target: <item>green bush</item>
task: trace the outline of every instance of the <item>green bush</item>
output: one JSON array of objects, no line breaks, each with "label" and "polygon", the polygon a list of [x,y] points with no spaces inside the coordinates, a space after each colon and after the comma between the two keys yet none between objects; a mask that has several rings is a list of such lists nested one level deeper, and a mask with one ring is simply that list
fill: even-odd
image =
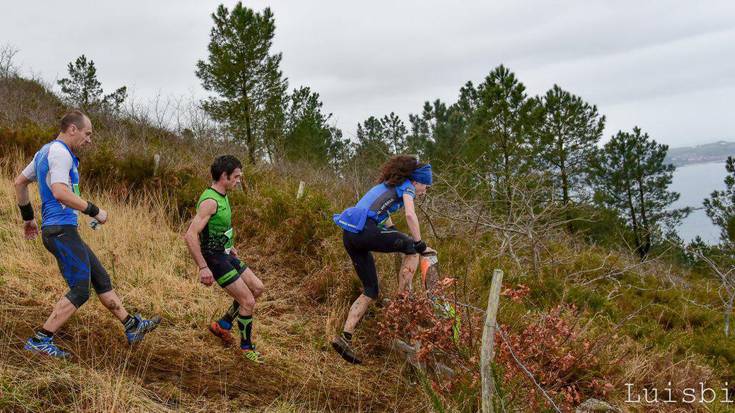
[{"label": "green bush", "polygon": [[300,199],[296,199],[296,188],[292,188],[288,185],[273,185],[262,190],[259,195],[260,205],[251,205],[250,210],[254,212],[258,219],[259,224],[265,227],[264,229],[278,235],[283,251],[309,255],[320,255],[320,241],[337,233],[336,229],[329,218],[333,207],[329,200],[324,195],[317,193],[308,193]]},{"label": "green bush", "polygon": [[567,301],[573,304],[578,308],[582,310],[588,309],[594,313],[603,312],[610,314],[609,301],[606,296],[597,291],[588,288],[573,286],[568,290]]},{"label": "green bush", "polygon": [[711,357],[716,364],[721,367],[732,366],[735,362],[735,340],[731,337],[725,337],[721,327],[716,333],[696,335],[692,338],[694,350],[709,357]]},{"label": "green bush", "polygon": [[193,215],[199,198],[202,192],[210,185],[210,181],[197,174],[192,168],[187,168],[175,172],[172,184],[174,188],[173,197],[176,201],[178,216],[184,219]]},{"label": "green bush", "polygon": [[45,144],[55,139],[55,136],[57,132],[56,128],[48,127],[44,127],[31,123],[19,128],[12,129],[4,127],[0,129],[0,150],[4,153],[14,150],[19,149],[29,158]]}]

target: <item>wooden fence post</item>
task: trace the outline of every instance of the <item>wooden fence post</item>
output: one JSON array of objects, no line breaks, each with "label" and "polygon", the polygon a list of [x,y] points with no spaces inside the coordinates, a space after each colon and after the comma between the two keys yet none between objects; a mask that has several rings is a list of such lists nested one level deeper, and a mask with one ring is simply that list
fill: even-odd
[{"label": "wooden fence post", "polygon": [[502,282],[503,274],[502,270],[494,269],[487,307],[482,340],[481,355],[481,372],[482,394],[482,413],[493,413],[493,408],[492,400],[495,387],[491,364],[494,357],[495,328]]},{"label": "wooden fence post", "polygon": [[161,158],[160,154],[156,153],[154,156],[154,171],[153,175],[156,176],[158,175],[159,168],[160,164],[160,160]]}]

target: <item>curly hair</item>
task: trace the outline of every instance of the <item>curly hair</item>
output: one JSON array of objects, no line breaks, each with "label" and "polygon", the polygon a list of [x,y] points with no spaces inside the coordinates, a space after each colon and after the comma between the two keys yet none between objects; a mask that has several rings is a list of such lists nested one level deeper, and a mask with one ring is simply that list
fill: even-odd
[{"label": "curly hair", "polygon": [[425,165],[425,164],[419,162],[414,156],[404,155],[398,155],[393,157],[381,166],[380,171],[380,178],[378,179],[378,183],[384,183],[390,186],[395,186],[401,184],[407,179],[409,179],[413,172],[418,168]]}]

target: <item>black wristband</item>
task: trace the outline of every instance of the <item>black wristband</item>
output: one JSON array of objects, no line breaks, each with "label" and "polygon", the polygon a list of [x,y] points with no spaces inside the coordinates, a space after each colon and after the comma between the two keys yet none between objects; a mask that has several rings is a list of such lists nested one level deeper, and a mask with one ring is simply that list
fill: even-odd
[{"label": "black wristband", "polygon": [[85,213],[84,214],[92,217],[96,217],[99,213],[99,208],[91,202],[87,200],[88,204],[87,208],[81,213]]},{"label": "black wristband", "polygon": [[414,249],[419,253],[423,253],[427,248],[427,247],[426,243],[422,240],[418,241],[415,241],[414,244]]},{"label": "black wristband", "polygon": [[34,219],[34,211],[30,202],[28,204],[24,205],[19,205],[19,207],[23,221],[30,221]]}]

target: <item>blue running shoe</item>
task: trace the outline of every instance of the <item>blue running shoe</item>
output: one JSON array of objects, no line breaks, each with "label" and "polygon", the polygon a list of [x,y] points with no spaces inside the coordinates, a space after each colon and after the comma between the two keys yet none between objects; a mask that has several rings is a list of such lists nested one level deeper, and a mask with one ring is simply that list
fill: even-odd
[{"label": "blue running shoe", "polygon": [[129,344],[137,343],[142,340],[147,333],[153,330],[158,326],[161,321],[160,316],[156,316],[151,319],[143,319],[140,314],[136,314],[134,317],[137,321],[137,326],[129,330],[126,330],[125,334]]},{"label": "blue running shoe", "polygon": [[24,349],[32,352],[45,354],[56,358],[65,359],[69,357],[69,353],[63,351],[57,347],[53,341],[52,337],[39,338],[35,337],[32,337],[27,340],[25,344]]}]

